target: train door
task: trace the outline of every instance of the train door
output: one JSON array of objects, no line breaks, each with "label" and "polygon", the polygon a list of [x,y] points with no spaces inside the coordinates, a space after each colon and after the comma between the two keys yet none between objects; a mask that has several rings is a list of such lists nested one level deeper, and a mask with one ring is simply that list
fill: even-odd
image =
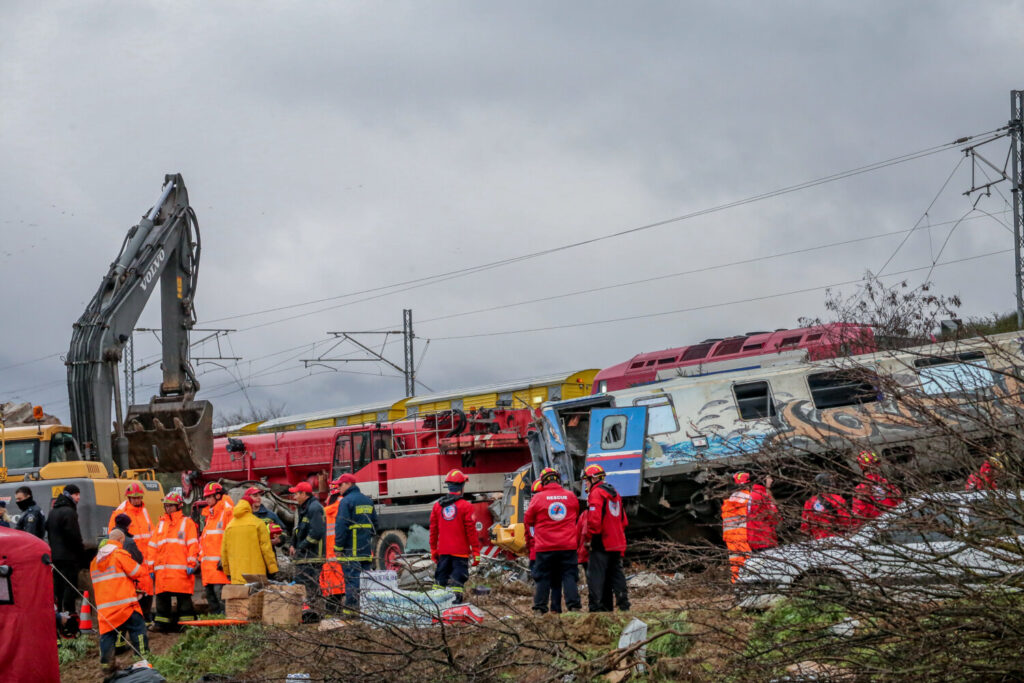
[{"label": "train door", "polygon": [[586,465],[599,464],[605,469],[607,481],[624,497],[639,495],[643,473],[643,460],[648,418],[648,408],[644,406],[629,407],[594,409],[590,412],[590,426],[586,460]]},{"label": "train door", "polygon": [[336,440],[332,468],[332,481],[342,474],[352,472],[352,438],[350,434],[339,434]]}]

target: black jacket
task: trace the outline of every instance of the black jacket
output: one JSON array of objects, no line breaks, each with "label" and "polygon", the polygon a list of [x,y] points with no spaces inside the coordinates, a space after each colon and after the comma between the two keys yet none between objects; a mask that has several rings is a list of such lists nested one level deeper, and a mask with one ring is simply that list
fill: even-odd
[{"label": "black jacket", "polygon": [[124,527],[116,527],[119,529],[125,534],[125,538],[121,546],[124,550],[128,552],[136,563],[143,564],[144,560],[143,556],[132,536]]},{"label": "black jacket", "polygon": [[335,549],[336,557],[357,561],[370,561],[372,557],[372,544],[377,518],[373,501],[359,490],[358,486],[353,485],[346,490],[339,505],[335,533],[336,544]]},{"label": "black jacket", "polygon": [[325,513],[321,504],[316,498],[311,496],[298,508],[296,525],[292,543],[296,550],[296,558],[324,557],[323,543],[326,535]]},{"label": "black jacket", "polygon": [[30,533],[40,538],[44,538],[46,528],[45,524],[46,520],[40,508],[34,501],[25,509],[21,511],[21,515],[18,520],[15,529]]},{"label": "black jacket", "polygon": [[62,493],[57,497],[52,510],[46,521],[46,528],[53,561],[58,562],[75,562],[80,565],[84,564],[85,555],[84,546],[79,524],[77,506],[71,497]]}]

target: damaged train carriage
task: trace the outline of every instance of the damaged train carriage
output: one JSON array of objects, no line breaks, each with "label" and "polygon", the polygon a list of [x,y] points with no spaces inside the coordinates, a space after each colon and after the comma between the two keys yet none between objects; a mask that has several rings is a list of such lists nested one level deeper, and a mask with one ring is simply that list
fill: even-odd
[{"label": "damaged train carriage", "polygon": [[523,531],[520,525],[534,471],[553,465],[578,487],[582,470],[591,463],[600,463],[608,473],[607,478],[626,499],[632,535],[648,535],[652,531],[678,539],[719,536],[717,493],[713,489],[720,476],[737,468],[790,467],[792,471],[852,466],[857,448],[872,448],[888,462],[921,474],[951,472],[963,463],[964,449],[975,450],[979,458],[1000,447],[997,433],[1021,424],[1024,364],[1020,332],[812,362],[803,354],[783,354],[764,361],[759,368],[734,371],[707,364],[698,376],[660,378],[650,384],[564,401],[550,402],[543,405],[544,438],[536,440],[532,470],[522,470],[510,478],[498,525],[492,532],[501,546],[520,550]]}]

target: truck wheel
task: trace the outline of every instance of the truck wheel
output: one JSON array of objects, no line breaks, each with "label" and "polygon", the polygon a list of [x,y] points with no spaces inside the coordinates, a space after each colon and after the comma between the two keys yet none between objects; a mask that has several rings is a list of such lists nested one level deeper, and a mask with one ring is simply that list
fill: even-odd
[{"label": "truck wheel", "polygon": [[399,560],[404,552],[407,542],[407,537],[404,532],[396,530],[387,530],[382,532],[377,544],[374,563],[375,568],[385,570],[389,569],[398,570],[400,566]]}]

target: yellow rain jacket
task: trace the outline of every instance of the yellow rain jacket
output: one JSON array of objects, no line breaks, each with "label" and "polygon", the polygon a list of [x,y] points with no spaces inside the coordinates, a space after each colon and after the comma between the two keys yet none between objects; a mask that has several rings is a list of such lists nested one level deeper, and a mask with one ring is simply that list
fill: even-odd
[{"label": "yellow rain jacket", "polygon": [[243,574],[267,575],[278,571],[275,553],[271,545],[269,532],[266,524],[252,513],[251,506],[247,500],[241,500],[233,509],[233,519],[228,525],[224,533],[221,551],[221,561],[224,573],[230,577],[232,584],[245,584]]}]

